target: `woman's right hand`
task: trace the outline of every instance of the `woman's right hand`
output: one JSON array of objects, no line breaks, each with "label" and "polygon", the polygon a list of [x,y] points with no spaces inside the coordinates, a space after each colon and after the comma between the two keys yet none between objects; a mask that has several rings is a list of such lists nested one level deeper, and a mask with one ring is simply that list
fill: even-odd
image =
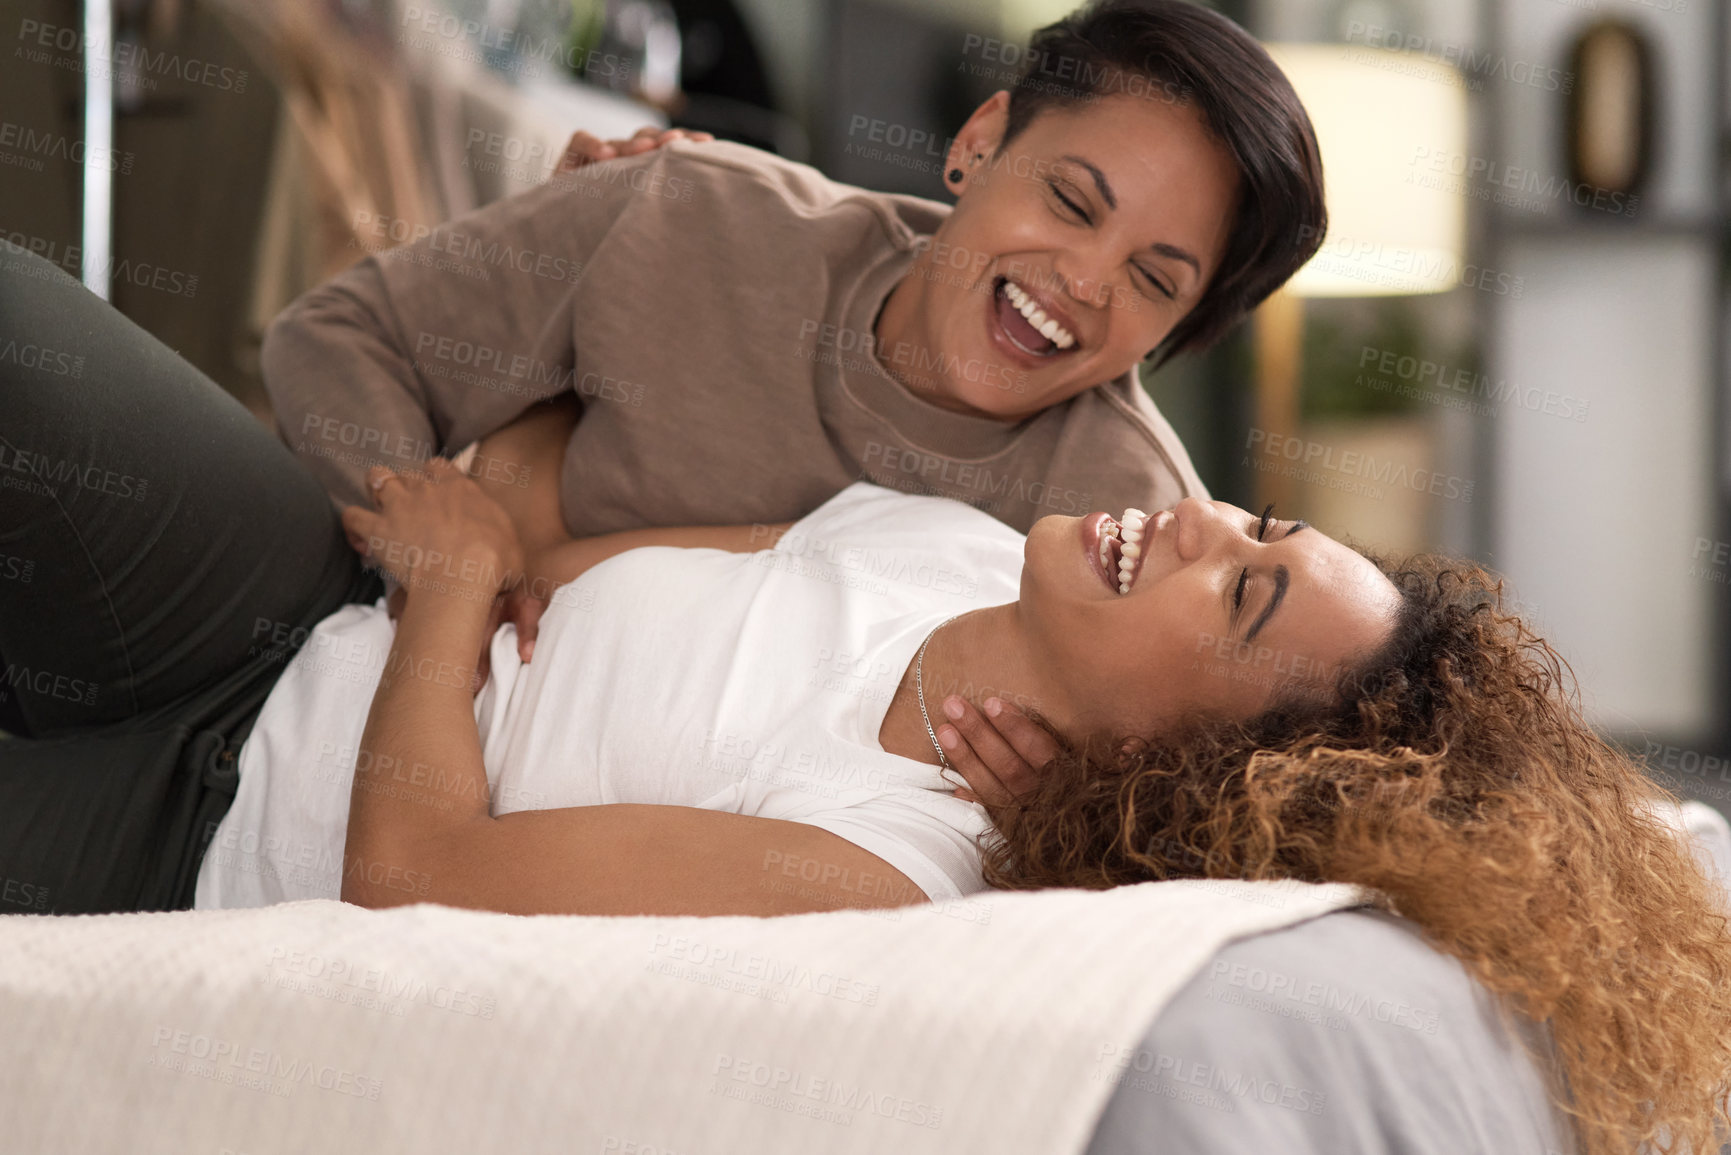
[{"label": "woman's right hand", "polygon": [[994,697],[985,700],[985,715],[959,695],[948,695],[941,707],[950,721],[938,726],[936,732],[948,760],[969,786],[955,790],[955,798],[991,806],[1006,806],[1035,785],[1039,770],[1061,752],[1054,738],[1019,709]]},{"label": "woman's right hand", "polygon": [[366,559],[405,586],[458,594],[466,597],[491,596],[522,581],[523,551],[509,514],[450,462],[435,457],[427,463],[426,478],[402,475],[384,466],[374,466],[367,472],[376,510],[357,505],[346,508],[340,517],[349,543]]}]

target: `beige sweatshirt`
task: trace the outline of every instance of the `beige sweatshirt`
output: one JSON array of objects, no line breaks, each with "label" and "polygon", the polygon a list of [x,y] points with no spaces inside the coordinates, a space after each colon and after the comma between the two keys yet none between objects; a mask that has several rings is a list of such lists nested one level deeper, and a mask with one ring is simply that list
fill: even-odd
[{"label": "beige sweatshirt", "polygon": [[1042,515],[1166,508],[1185,496],[1207,496],[1182,446],[1131,371],[1021,422],[1008,423],[939,408],[891,378],[873,355],[870,336],[880,307],[950,209],[932,201],[838,184],[811,168],[734,142],[675,142],[650,152],[593,165],[459,218],[417,239],[398,221],[360,222],[377,251],[294,303],[271,324],[263,348],[263,371],[283,439],[321,479],[339,507],[362,501],[365,470],[376,462],[399,468],[458,450],[503,426],[536,401],[573,389],[584,406],[563,459],[560,490],[565,525],[578,536],[651,526],[738,524],[795,520],[856,480],[965,500],[1024,532]]}]

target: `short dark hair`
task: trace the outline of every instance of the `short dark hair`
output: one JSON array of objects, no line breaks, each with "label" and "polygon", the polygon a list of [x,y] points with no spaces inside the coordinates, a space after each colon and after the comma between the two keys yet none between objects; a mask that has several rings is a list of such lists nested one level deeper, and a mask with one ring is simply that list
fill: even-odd
[{"label": "short dark hair", "polygon": [[[1238,204],[1223,259],[1198,302],[1152,353],[1158,366],[1180,351],[1207,349],[1290,277],[1320,249],[1327,223],[1321,157],[1312,124],[1290,82],[1257,41],[1229,18],[1185,0],[1094,0],[1063,19],[1033,33],[1026,64],[1011,93],[1000,153],[1043,111],[1090,103],[1120,91],[1153,95],[1197,108],[1210,132],[1234,158],[1239,174]],[[1146,77],[1153,85],[1123,86],[1124,77]]]}]

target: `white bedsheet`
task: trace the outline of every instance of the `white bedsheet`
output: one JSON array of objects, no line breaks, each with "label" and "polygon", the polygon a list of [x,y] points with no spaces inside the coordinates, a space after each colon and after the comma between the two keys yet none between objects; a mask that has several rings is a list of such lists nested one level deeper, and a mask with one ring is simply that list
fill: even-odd
[{"label": "white bedsheet", "polygon": [[1180,881],[1102,891],[988,892],[938,906],[759,918],[517,917],[422,905],[375,913],[325,900],[258,909],[0,920],[0,1108],[7,1152],[268,1153],[620,1152],[665,1155],[747,1152],[1080,1153],[1146,1029],[1170,997],[1226,942],[1362,903],[1362,891],[1343,885]]}]

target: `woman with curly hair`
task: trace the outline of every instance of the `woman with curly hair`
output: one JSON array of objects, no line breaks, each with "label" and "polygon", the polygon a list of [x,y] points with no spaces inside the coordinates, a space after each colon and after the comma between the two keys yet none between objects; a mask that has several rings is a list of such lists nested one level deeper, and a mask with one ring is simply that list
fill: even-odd
[{"label": "woman with curly hair", "polygon": [[1210,673],[1263,687],[1269,704],[1249,718],[1196,714],[1149,732],[1078,744],[1058,739],[1058,754],[1013,797],[994,779],[981,792],[996,829],[981,869],[997,888],[1108,887],[1171,877],[1355,882],[1370,889],[1380,906],[1418,925],[1432,945],[1457,957],[1509,1006],[1549,1027],[1583,1153],[1715,1151],[1725,1141],[1726,1097],[1731,1088],[1731,945],[1723,897],[1655,808],[1675,799],[1584,722],[1567,663],[1519,618],[1503,610],[1503,583],[1480,567],[1431,555],[1400,561],[1371,558],[1400,591],[1398,617],[1386,643],[1338,672],[1332,695],[1318,695],[1275,669],[1281,656],[1242,645],[1218,648]]}]

